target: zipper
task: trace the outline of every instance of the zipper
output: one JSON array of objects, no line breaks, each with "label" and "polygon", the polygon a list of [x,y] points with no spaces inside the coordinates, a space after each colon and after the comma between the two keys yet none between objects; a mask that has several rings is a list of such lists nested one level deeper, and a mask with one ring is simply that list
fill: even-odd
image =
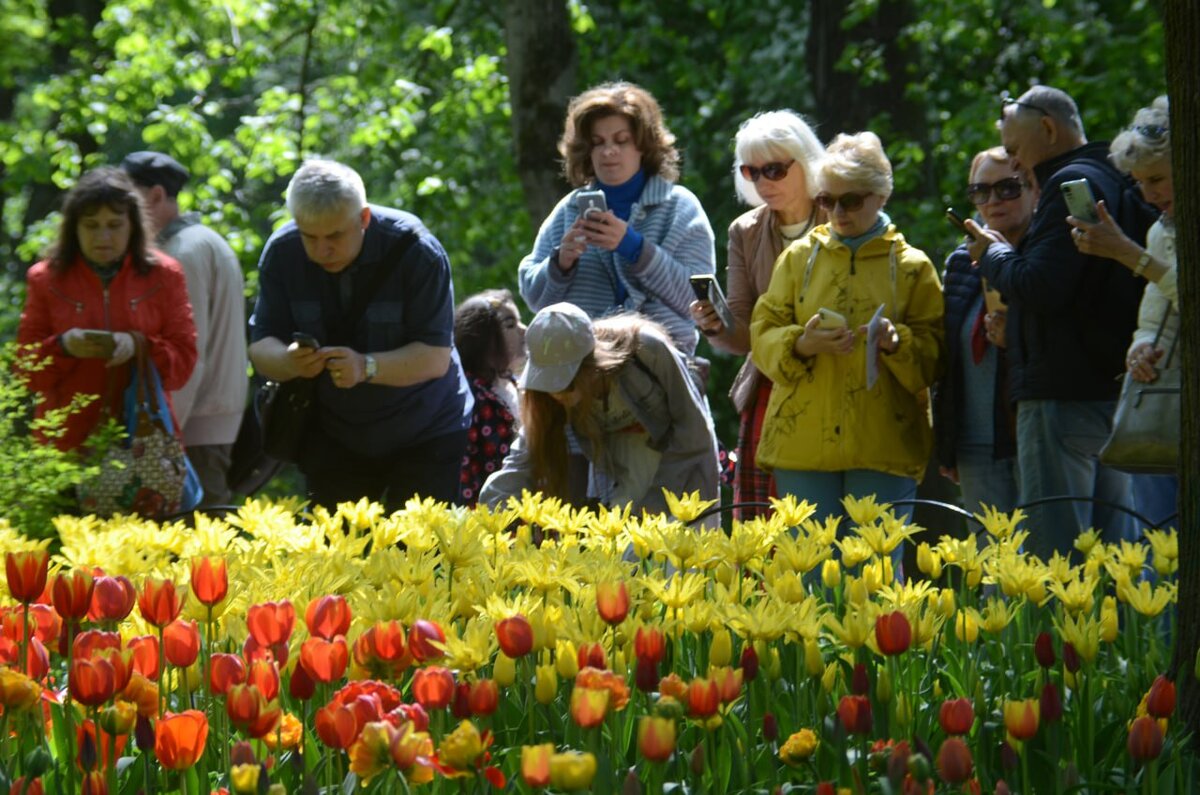
[{"label": "zipper", "polygon": [[143,301],[147,300],[155,294],[161,289],[161,285],[157,285],[148,292],[140,296],[136,297],[130,299],[130,306],[131,312],[136,312],[139,304]]},{"label": "zipper", "polygon": [[102,288],[104,328],[111,331],[109,292],[109,288],[107,285]]},{"label": "zipper", "polygon": [[851,251],[850,268],[850,275],[854,276],[856,272],[855,264],[856,260],[857,251]]},{"label": "zipper", "polygon": [[83,313],[85,306],[83,302],[69,297],[64,294],[52,285],[50,288],[51,292],[67,303],[74,305],[76,313]]}]

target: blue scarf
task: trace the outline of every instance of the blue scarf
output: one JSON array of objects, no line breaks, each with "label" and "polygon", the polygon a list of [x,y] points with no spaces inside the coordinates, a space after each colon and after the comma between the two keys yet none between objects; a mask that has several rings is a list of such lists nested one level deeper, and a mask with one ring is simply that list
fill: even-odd
[{"label": "blue scarf", "polygon": [[860,235],[852,237],[843,237],[834,231],[834,238],[838,240],[850,248],[852,253],[856,253],[857,249],[863,244],[876,237],[882,234],[890,224],[890,218],[886,213],[881,210],[878,215],[876,221],[869,230]]},{"label": "blue scarf", "polygon": [[[615,186],[606,185],[597,179],[594,184],[604,193],[608,207],[618,218],[627,223],[631,216],[633,206],[640,198],[646,182],[646,174],[640,167],[637,172],[623,184]],[[616,250],[622,257],[631,262],[636,262],[641,254],[643,243],[643,236],[631,226],[627,226],[626,232]],[[623,306],[628,296],[628,292],[619,275],[614,273],[614,297],[616,306]]]}]

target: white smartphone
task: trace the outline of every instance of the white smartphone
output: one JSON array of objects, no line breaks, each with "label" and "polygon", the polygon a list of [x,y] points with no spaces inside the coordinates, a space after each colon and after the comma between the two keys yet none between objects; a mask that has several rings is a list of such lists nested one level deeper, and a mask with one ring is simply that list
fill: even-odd
[{"label": "white smartphone", "polygon": [[693,291],[698,300],[707,301],[711,303],[726,328],[732,328],[734,324],[733,314],[715,277],[710,274],[692,274],[689,278]]},{"label": "white smartphone", "polygon": [[825,308],[819,308],[817,314],[821,317],[817,327],[824,329],[833,329],[842,328],[848,326],[848,322],[844,316],[836,311]]},{"label": "white smartphone", "polygon": [[1073,217],[1089,223],[1098,223],[1100,219],[1096,207],[1096,202],[1086,178],[1062,182],[1061,187],[1068,210]]},{"label": "white smartphone", "polygon": [[597,214],[607,212],[607,205],[605,195],[601,190],[587,190],[576,193],[576,202],[579,213],[584,219],[589,219],[592,214]]}]

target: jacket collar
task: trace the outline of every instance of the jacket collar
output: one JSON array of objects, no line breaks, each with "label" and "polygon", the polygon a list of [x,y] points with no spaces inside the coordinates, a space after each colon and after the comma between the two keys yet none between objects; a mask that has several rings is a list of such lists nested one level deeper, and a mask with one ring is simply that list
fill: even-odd
[{"label": "jacket collar", "polygon": [[[878,241],[883,241],[889,246],[894,243],[903,244],[905,240],[902,234],[897,229],[895,224],[891,222],[881,234],[867,241],[860,246],[859,252],[878,245]],[[810,234],[824,247],[832,249],[838,248],[849,250],[847,246],[835,236],[828,222],[815,228]]]},{"label": "jacket collar", "polygon": [[1108,164],[1108,156],[1109,146],[1107,142],[1090,142],[1034,166],[1033,171],[1039,185],[1046,185],[1054,174],[1066,165],[1082,159],[1098,161],[1104,164]]}]

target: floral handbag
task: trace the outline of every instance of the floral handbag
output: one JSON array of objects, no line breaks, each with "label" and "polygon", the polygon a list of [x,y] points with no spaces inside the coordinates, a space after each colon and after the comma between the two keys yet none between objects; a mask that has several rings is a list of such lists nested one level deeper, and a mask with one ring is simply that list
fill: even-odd
[{"label": "floral handbag", "polygon": [[108,451],[101,463],[99,475],[77,487],[78,502],[84,512],[101,516],[135,513],[147,518],[160,519],[177,512],[191,510],[200,502],[203,492],[199,479],[187,457],[182,443],[175,434],[174,423],[156,368],[146,352],[144,338],[135,334],[136,361],[130,384],[124,394],[126,438]]}]

